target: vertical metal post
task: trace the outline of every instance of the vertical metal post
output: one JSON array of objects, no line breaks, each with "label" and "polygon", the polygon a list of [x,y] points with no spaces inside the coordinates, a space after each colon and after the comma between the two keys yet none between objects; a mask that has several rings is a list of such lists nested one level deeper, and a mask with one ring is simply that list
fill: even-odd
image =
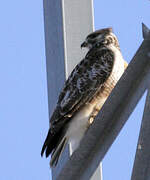
[{"label": "vertical metal post", "polygon": [[[81,51],[80,46],[81,43],[85,38],[87,34],[93,31],[93,0],[77,0],[73,1],[69,0],[44,0],[44,13],[45,35],[46,54],[47,70],[47,74],[48,94],[49,116],[50,116],[56,104],[57,98],[65,80],[68,76],[77,63],[83,58],[84,52]],[[63,166],[68,159],[70,151],[67,147],[61,158],[56,168],[53,168],[53,179],[56,179]],[[100,165],[91,180],[101,180],[101,167]]]},{"label": "vertical metal post", "polygon": [[[133,169],[132,176],[131,180],[150,180],[150,86],[148,85],[149,86],[146,100],[144,112],[142,121],[140,133],[138,141],[136,153]],[[146,40],[150,40],[150,29],[143,23],[142,22],[142,26],[143,38]],[[148,52],[147,56],[150,57],[150,55]]]},{"label": "vertical metal post", "polygon": [[146,102],[143,117],[142,123],[141,126],[140,134],[137,147],[136,155],[131,179],[134,180],[150,180],[150,88],[147,95]]}]

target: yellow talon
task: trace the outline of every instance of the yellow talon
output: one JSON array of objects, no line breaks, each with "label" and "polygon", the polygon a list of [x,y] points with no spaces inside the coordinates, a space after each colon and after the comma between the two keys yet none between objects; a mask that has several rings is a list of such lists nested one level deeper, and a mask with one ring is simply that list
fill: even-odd
[{"label": "yellow talon", "polygon": [[89,119],[89,124],[93,124],[92,123],[94,119],[95,118],[91,117]]}]

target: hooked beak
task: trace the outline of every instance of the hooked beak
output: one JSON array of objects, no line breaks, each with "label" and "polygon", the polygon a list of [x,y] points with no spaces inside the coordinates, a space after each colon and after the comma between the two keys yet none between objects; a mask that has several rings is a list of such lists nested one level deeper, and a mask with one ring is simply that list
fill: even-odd
[{"label": "hooked beak", "polygon": [[88,44],[85,40],[81,45],[81,50],[83,47],[87,47],[88,45]]}]

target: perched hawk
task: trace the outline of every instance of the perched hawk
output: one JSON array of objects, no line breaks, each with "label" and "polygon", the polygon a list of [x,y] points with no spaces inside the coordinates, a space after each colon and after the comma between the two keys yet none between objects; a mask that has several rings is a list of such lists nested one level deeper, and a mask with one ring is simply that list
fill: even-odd
[{"label": "perched hawk", "polygon": [[52,153],[50,165],[52,166],[56,165],[59,158],[65,146],[68,142],[72,143],[73,148],[74,150],[79,146],[80,142],[86,131],[89,126],[101,108],[119,79],[122,75],[127,65],[122,56],[117,38],[113,33],[111,28],[107,28],[98,30],[88,35],[85,41],[80,47],[87,47],[89,50],[85,57],[74,69],[68,79],[65,83],[63,88],[59,96],[56,108],[55,109],[50,120],[50,128],[42,149],[41,154],[42,156],[45,150],[46,154],[46,158]]}]

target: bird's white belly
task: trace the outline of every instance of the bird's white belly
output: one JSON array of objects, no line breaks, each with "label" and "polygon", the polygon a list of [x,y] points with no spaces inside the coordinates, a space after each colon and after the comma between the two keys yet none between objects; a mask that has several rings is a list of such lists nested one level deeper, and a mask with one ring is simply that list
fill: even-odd
[{"label": "bird's white belly", "polygon": [[66,137],[68,137],[68,141],[70,144],[71,149],[71,153],[78,147],[81,140],[83,136],[89,125],[88,120],[89,122],[89,118],[93,110],[93,105],[89,104],[85,105],[79,112],[78,111],[71,121],[69,125],[68,129],[66,133]]}]

